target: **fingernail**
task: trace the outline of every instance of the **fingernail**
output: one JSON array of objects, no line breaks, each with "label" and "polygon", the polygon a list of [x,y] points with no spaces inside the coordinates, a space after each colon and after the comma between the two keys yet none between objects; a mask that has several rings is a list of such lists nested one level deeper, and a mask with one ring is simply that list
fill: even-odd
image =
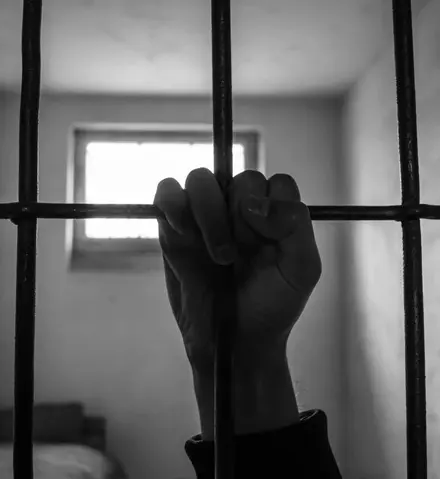
[{"label": "fingernail", "polygon": [[217,248],[216,251],[216,256],[221,262],[225,264],[229,264],[235,261],[236,257],[236,251],[234,246],[232,245],[224,245],[222,246]]},{"label": "fingernail", "polygon": [[247,200],[247,207],[248,211],[252,213],[263,217],[267,217],[269,213],[270,206],[270,202],[269,198],[260,198],[253,195],[249,195],[251,196]]}]

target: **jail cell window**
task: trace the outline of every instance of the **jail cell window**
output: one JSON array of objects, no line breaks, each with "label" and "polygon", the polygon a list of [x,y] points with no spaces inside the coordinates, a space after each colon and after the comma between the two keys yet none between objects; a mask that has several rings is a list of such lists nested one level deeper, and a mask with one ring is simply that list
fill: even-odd
[{"label": "jail cell window", "polygon": [[[128,131],[101,131],[78,129],[74,133],[74,158],[73,179],[74,201],[78,203],[103,204],[152,204],[158,183],[164,178],[174,177],[184,189],[187,176],[191,170],[202,167],[214,171],[214,152],[211,132],[151,131],[138,132]],[[108,219],[95,218],[74,220],[67,232],[72,238],[70,253],[70,265],[72,269],[140,269],[162,267],[162,259],[158,236],[158,223],[156,219]],[[246,131],[234,133],[232,166],[234,176],[247,169],[258,170],[258,133]]]}]

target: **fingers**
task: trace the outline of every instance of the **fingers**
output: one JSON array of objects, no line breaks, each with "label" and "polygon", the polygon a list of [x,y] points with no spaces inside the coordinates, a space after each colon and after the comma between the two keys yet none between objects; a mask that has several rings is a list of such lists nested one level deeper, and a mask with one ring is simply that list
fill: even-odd
[{"label": "fingers", "polygon": [[185,193],[178,182],[178,181],[173,178],[166,178],[159,183],[157,189],[153,204],[163,211],[168,222],[171,227],[180,234],[183,234],[185,211],[187,208],[187,198]]},{"label": "fingers", "polygon": [[[248,170],[234,177],[231,194],[234,216],[234,234],[240,247],[241,243],[247,246],[260,243],[262,239],[278,241],[292,234],[295,225],[292,219],[294,205],[301,199],[298,187],[295,181],[289,174],[275,174],[268,181],[261,172]],[[255,214],[257,204],[260,199],[261,214]]]},{"label": "fingers", "polygon": [[296,182],[290,175],[284,174],[275,174],[270,178],[268,182],[269,184],[268,189],[269,197],[274,200],[289,201],[301,201],[301,198],[298,186]]},{"label": "fingers", "polygon": [[279,241],[283,240],[293,234],[300,226],[296,220],[298,209],[300,209],[301,195],[296,181],[289,174],[274,174],[268,181],[268,186],[269,208],[268,215],[265,224],[267,231],[266,236]]},{"label": "fingers", "polygon": [[230,200],[233,222],[233,229],[235,238],[239,246],[242,245],[247,246],[258,243],[255,230],[252,229],[249,224],[241,213],[241,203],[253,195],[257,197],[265,197],[267,189],[267,180],[261,172],[253,170],[247,170],[234,177],[230,189]]},{"label": "fingers", "polygon": [[[161,244],[180,246],[184,243],[187,236],[195,240],[195,236],[201,236],[212,260],[219,264],[229,264],[235,259],[235,251],[229,224],[224,196],[215,177],[208,169],[200,168],[190,172],[187,178],[184,191],[175,178],[166,178],[159,183],[155,197],[154,204],[165,213],[166,221],[159,219]],[[182,236],[176,238],[176,233]]]},{"label": "fingers", "polygon": [[260,236],[267,240],[278,241],[291,235],[295,227],[293,219],[293,211],[296,203],[300,202],[301,198],[298,187],[294,179],[290,175],[284,174],[275,174],[267,182],[267,194],[261,195],[255,195],[258,197],[244,197],[241,203],[241,211],[242,215],[253,231],[257,232]]},{"label": "fingers", "polygon": [[[277,173],[268,180],[258,171],[248,170],[234,177],[229,191],[232,213],[234,240],[232,233],[224,196],[214,175],[204,167],[192,171],[188,176],[184,191],[176,180],[168,178],[159,184],[154,202],[164,213],[167,221],[161,220],[161,230],[163,236],[175,238],[176,245],[186,239],[195,237],[184,234],[189,228],[197,231],[197,236],[206,248],[212,260],[219,264],[231,264],[236,258],[236,244],[246,243],[255,245],[265,239],[277,242],[281,256],[279,262],[280,271],[288,282],[301,284],[297,278],[302,278],[304,284],[316,284],[321,274],[321,264],[308,207],[301,201],[301,197],[297,184],[291,176]],[[252,213],[248,208],[250,195],[264,199],[269,207],[265,216]]]},{"label": "fingers", "polygon": [[276,174],[269,179],[269,194],[270,200],[276,203],[279,201],[286,205],[286,212],[289,216],[284,219],[285,224],[292,223],[292,233],[286,236],[279,242],[281,254],[279,261],[279,268],[285,279],[294,289],[311,291],[318,281],[322,271],[321,261],[314,234],[313,226],[308,208],[301,200],[300,192],[297,184],[293,178],[288,175]]},{"label": "fingers", "polygon": [[278,264],[280,272],[286,280],[295,290],[310,294],[322,275],[322,264],[318,248],[316,242],[312,223],[309,210],[303,202],[297,202],[293,216],[295,225],[293,234],[279,242],[280,250],[280,256]]},{"label": "fingers", "polygon": [[217,263],[225,265],[233,262],[236,256],[236,254],[229,222],[224,196],[216,179],[212,172],[205,168],[200,168],[190,172],[186,181],[185,187],[193,216],[200,230],[211,258]]},{"label": "fingers", "polygon": [[[276,242],[279,255],[277,263],[279,269],[288,284],[298,290],[310,291],[316,284],[320,277],[322,268],[309,211],[306,205],[302,203],[299,188],[295,181],[289,174],[274,174],[267,182],[267,188],[263,188],[259,175],[247,175],[251,172],[243,172],[242,183],[233,184],[241,191],[234,193],[241,198],[240,205],[241,214],[251,230],[256,232],[259,238],[267,241]],[[263,201],[262,207],[264,214],[256,214],[249,209],[255,206],[246,194],[250,191],[256,196],[254,204],[258,198]],[[247,181],[254,186],[243,185]]]},{"label": "fingers", "polygon": [[301,202],[301,195],[297,183],[290,175],[284,174],[275,174],[269,180],[269,194],[270,202],[273,207],[268,219],[272,216],[276,217],[278,212],[279,218],[275,218],[279,222],[292,225],[291,232],[295,234],[296,242],[301,238],[307,239],[307,241],[314,240],[313,228],[308,208],[305,204]]}]

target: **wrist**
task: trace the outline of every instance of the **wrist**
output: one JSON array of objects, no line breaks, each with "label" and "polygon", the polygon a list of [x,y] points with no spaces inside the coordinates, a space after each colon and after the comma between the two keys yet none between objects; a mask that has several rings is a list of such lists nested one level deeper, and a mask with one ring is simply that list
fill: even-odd
[{"label": "wrist", "polygon": [[276,430],[299,422],[299,414],[295,394],[286,356],[282,355],[278,358],[273,358],[257,367],[238,364],[235,373],[234,387],[235,391],[235,409],[236,413],[235,432],[239,435]]},{"label": "wrist", "polygon": [[[244,361],[234,361],[233,387],[234,391],[234,430],[236,435],[241,435],[274,430],[289,426],[299,421],[299,414],[287,360],[285,354],[267,361],[251,361],[249,357]],[[210,441],[214,440],[214,380],[212,374],[202,373],[198,370],[193,368],[194,386],[199,410],[203,440]]]}]

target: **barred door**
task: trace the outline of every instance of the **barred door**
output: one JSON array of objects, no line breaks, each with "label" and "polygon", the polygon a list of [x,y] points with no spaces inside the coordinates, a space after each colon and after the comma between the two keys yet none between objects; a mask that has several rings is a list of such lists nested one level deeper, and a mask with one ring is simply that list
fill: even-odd
[{"label": "barred door", "polygon": [[[42,0],[24,0],[22,31],[22,79],[19,144],[19,173],[18,202],[0,205],[0,219],[10,219],[18,228],[17,249],[15,375],[14,402],[14,479],[33,479],[32,429],[34,384],[35,287],[36,239],[38,218],[164,218],[163,213],[153,205],[87,205],[38,203],[38,127],[40,84],[40,47]],[[394,45],[397,89],[398,123],[402,201],[401,205],[381,206],[309,206],[312,220],[391,220],[401,222],[403,234],[406,385],[407,456],[407,478],[412,479],[427,479],[425,360],[420,219],[440,219],[440,206],[420,204],[413,46],[411,0],[393,0]],[[214,149],[214,173],[224,193],[232,178],[232,100],[231,75],[230,0],[212,0],[213,133]],[[235,304],[234,291],[225,289],[222,293],[224,309],[216,312],[215,405],[215,479],[232,479],[234,462],[233,415],[231,396],[231,332],[235,319]],[[224,276],[232,275],[232,267],[224,267]]]}]

